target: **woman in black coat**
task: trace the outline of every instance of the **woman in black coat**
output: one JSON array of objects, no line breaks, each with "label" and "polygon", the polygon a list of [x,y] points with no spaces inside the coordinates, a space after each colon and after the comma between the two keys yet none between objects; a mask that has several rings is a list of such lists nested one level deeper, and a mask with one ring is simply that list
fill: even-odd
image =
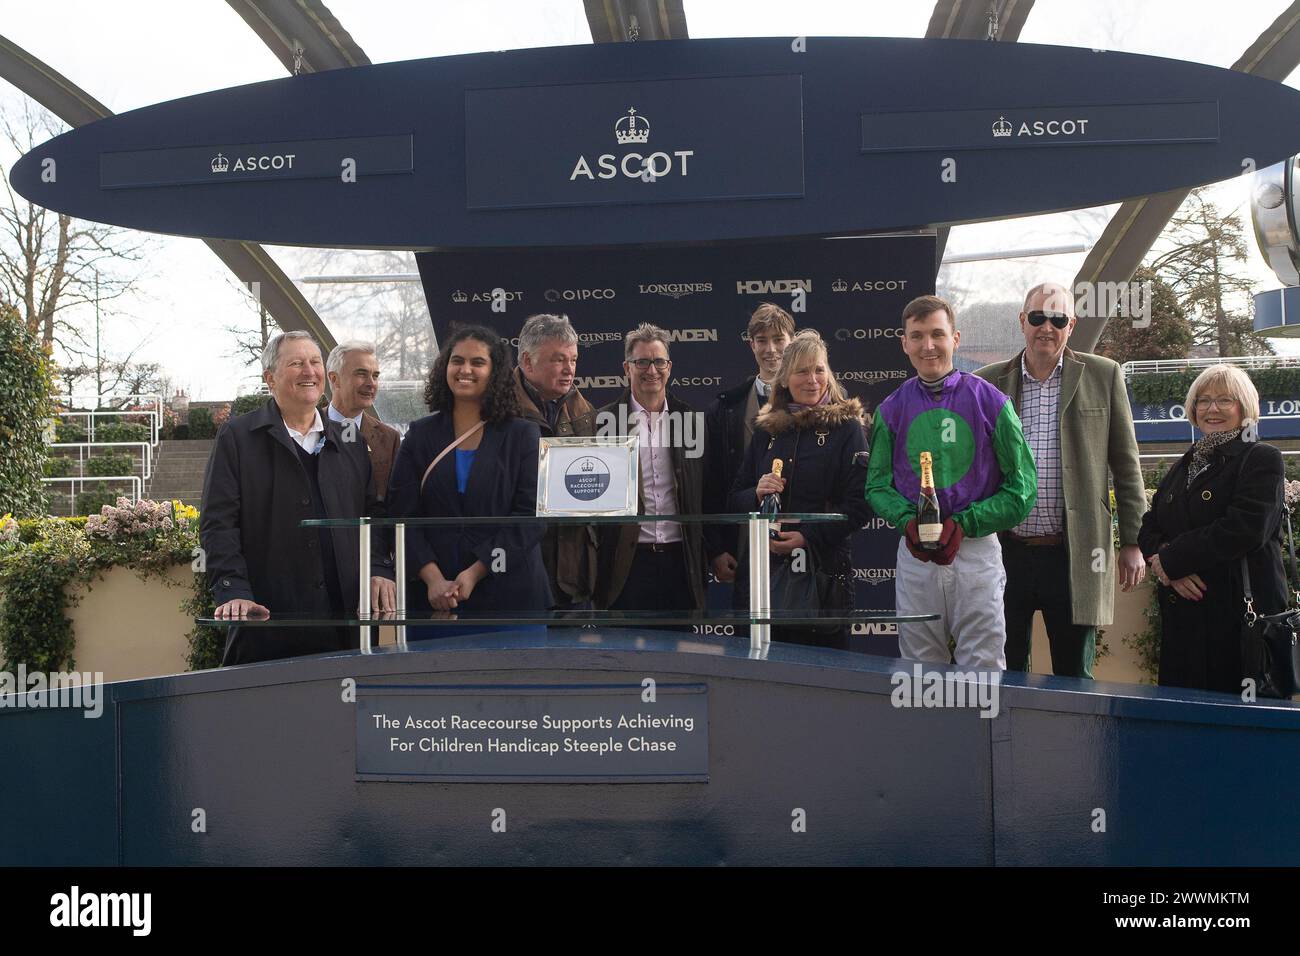
[{"label": "woman in black coat", "polygon": [[[769,403],[759,413],[745,459],[733,483],[729,499],[729,510],[739,513],[756,511],[767,493],[779,493],[782,513],[836,512],[846,514],[848,521],[789,526],[768,544],[774,563],[802,547],[809,553],[809,566],[826,575],[823,610],[849,610],[853,605],[851,534],[863,526],[871,513],[865,498],[867,444],[865,415],[860,401],[847,396],[829,367],[825,343],[815,331],[806,330],[797,334],[785,351]],[[848,649],[849,626],[829,627],[772,627],[774,640]],[[741,606],[748,607],[748,555],[744,555],[736,571],[736,594]],[[772,471],[773,460],[782,459],[785,468],[780,479]]]},{"label": "woman in black coat", "polygon": [[1139,544],[1156,580],[1162,630],[1158,682],[1162,685],[1214,690],[1241,695],[1246,674],[1240,639],[1245,608],[1240,559],[1246,557],[1255,612],[1262,615],[1283,611],[1287,598],[1280,539],[1285,481],[1281,452],[1255,439],[1259,412],[1258,392],[1242,370],[1220,364],[1207,369],[1194,381],[1186,401],[1188,419],[1204,434],[1161,481],[1139,534]]},{"label": "woman in black coat", "polygon": [[[425,399],[433,414],[412,423],[399,451],[388,487],[389,514],[393,517],[535,515],[536,507],[539,430],[535,424],[517,417],[517,401],[506,344],[491,329],[465,325],[454,332],[439,353],[426,386]],[[540,549],[544,529],[540,525],[408,527],[407,536],[408,609],[412,617],[443,610],[469,614],[497,611],[542,613],[553,603]],[[412,640],[520,628],[437,625],[413,629]],[[459,439],[459,443],[430,468],[436,457]]]}]

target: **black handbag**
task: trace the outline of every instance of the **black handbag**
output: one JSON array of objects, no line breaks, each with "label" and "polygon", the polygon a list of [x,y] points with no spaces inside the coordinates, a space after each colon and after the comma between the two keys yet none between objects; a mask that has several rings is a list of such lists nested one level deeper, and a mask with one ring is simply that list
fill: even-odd
[{"label": "black handbag", "polygon": [[[1292,608],[1272,615],[1260,615],[1255,613],[1247,559],[1243,556],[1241,563],[1244,602],[1245,606],[1241,641],[1244,676],[1254,680],[1256,697],[1288,699],[1300,691],[1300,646],[1297,642],[1297,633],[1300,629],[1300,609]],[[1293,602],[1300,602],[1300,591],[1296,590],[1294,580],[1296,561],[1289,512],[1286,512],[1287,543],[1291,559],[1291,574],[1287,577],[1292,589]]]}]

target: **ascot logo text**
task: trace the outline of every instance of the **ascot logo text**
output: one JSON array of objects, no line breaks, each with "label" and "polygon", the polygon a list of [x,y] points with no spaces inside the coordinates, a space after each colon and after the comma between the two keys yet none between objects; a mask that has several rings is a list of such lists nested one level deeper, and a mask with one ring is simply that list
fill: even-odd
[{"label": "ascot logo text", "polygon": [[1004,116],[1000,116],[999,120],[992,125],[993,138],[1025,137],[1060,136],[1086,136],[1086,129],[1089,119],[1063,119],[1022,121],[1018,128]]},{"label": "ascot logo text", "polygon": [[[580,154],[569,178],[571,182],[581,177],[591,181],[613,179],[621,173],[626,178],[652,182],[669,175],[688,176],[688,159],[694,155],[694,149],[668,151],[657,151],[646,154],[631,150],[619,157],[612,153],[600,154],[596,160],[597,171],[593,175],[592,167],[585,156]],[[617,145],[639,145],[648,143],[650,136],[650,122],[633,107],[628,109],[628,114],[619,118],[613,126]]]},{"label": "ascot logo text", "polygon": [[901,291],[906,288],[907,280],[899,279],[856,280],[851,283],[842,278],[837,278],[832,284],[832,293]]},{"label": "ascot logo text", "polygon": [[293,164],[296,154],[285,154],[237,157],[232,164],[230,160],[219,152],[210,162],[211,173],[242,172],[293,169]]}]

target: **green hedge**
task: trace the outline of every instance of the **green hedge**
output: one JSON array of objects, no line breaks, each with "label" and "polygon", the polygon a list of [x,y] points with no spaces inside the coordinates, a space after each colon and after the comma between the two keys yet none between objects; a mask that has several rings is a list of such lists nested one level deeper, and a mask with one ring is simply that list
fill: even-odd
[{"label": "green hedge", "polygon": [[86,474],[92,476],[116,476],[131,475],[135,473],[135,457],[128,453],[115,453],[91,456],[86,462]]},{"label": "green hedge", "polygon": [[208,408],[190,408],[188,419],[188,437],[193,440],[214,438],[216,434],[216,428],[212,419],[212,413]]},{"label": "green hedge", "polygon": [[106,425],[96,424],[95,433],[95,441],[100,442],[142,442],[149,441],[151,437],[149,426],[141,424],[121,422],[114,422]]},{"label": "green hedge", "polygon": [[269,395],[256,394],[252,395],[242,395],[237,397],[232,404],[230,414],[232,418],[259,409],[266,404],[270,397]]},{"label": "green hedge", "polygon": [[[1131,375],[1128,382],[1135,401],[1139,404],[1183,403],[1191,386],[1203,369],[1187,369],[1168,373],[1147,373]],[[1300,398],[1300,368],[1271,366],[1266,368],[1245,370],[1263,398]]]},{"label": "green hedge", "polygon": [[115,504],[118,497],[122,494],[121,490],[109,489],[105,482],[100,482],[95,488],[84,490],[75,497],[75,510],[77,515],[84,516],[98,514],[102,506]]},{"label": "green hedge", "polygon": [[87,441],[87,430],[82,419],[67,420],[59,418],[56,422],[56,441],[62,443],[78,443]]},{"label": "green hedge", "polygon": [[43,464],[43,472],[45,477],[53,478],[73,476],[75,470],[76,460],[72,458],[63,456],[47,458]]}]

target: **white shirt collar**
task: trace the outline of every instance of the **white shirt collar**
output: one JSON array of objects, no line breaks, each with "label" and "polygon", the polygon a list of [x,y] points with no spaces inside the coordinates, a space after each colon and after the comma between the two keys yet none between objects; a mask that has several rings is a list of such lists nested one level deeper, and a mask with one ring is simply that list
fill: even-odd
[{"label": "white shirt collar", "polygon": [[319,409],[314,409],[314,415],[313,422],[307,433],[302,433],[289,426],[285,420],[285,427],[290,437],[305,451],[314,454],[318,451],[324,437],[324,426],[319,413]]}]

